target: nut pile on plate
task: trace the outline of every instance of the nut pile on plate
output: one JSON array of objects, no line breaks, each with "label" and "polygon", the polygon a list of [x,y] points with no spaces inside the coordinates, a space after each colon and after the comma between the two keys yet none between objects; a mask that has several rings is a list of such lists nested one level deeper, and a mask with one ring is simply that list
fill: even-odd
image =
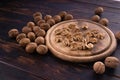
[{"label": "nut pile on plate", "polygon": [[[73,19],[73,16],[65,11],[61,11],[60,13],[54,16],[48,15],[43,16],[40,11],[33,14],[33,21],[27,23],[21,30],[22,31],[18,31],[18,29],[13,29],[9,30],[8,34],[10,38],[16,39],[16,41],[19,45],[25,49],[26,53],[33,53],[37,52],[38,54],[42,54],[42,55],[47,53],[48,51],[48,46],[47,48],[45,38],[47,30],[54,25],[62,21],[69,20]],[[55,34],[56,36],[55,42],[60,43],[62,42],[64,45],[71,48],[71,50],[82,49],[80,50],[91,49],[95,46],[93,45],[98,42],[98,39],[104,39],[104,35],[97,30],[95,30],[88,32],[87,29],[89,28],[86,24],[83,26],[81,26],[81,29],[85,31],[84,35],[87,35],[83,37],[83,33],[79,31],[81,30],[75,27],[77,26],[70,24],[67,28],[61,29],[56,30]],[[95,64],[93,66],[93,70],[98,74],[103,74],[105,72],[105,68],[107,67],[112,68],[116,68],[119,64],[119,59],[115,57],[110,56],[105,59],[104,63],[100,61],[95,62]],[[91,19],[91,20],[99,23],[105,26],[108,26],[109,20],[106,18],[102,18],[100,17],[104,10],[102,7],[99,7],[95,9],[95,14]],[[120,40],[120,32],[119,32],[115,34],[115,35],[118,40]],[[77,43],[72,43],[72,41],[79,41],[81,42],[77,48],[76,47]],[[93,32],[98,33],[97,36],[93,34]],[[91,38],[91,34],[95,36]],[[65,38],[63,40],[63,37],[67,37]],[[70,34],[73,33],[75,34]],[[85,44],[82,44],[83,43]],[[89,43],[91,44],[88,44]]]}]

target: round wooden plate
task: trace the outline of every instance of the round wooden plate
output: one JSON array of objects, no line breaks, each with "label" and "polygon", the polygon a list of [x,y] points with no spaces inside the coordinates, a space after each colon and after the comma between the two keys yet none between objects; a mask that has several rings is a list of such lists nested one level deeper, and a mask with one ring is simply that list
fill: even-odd
[{"label": "round wooden plate", "polygon": [[[46,44],[52,53],[57,57],[63,60],[74,62],[90,62],[99,60],[104,58],[112,54],[112,53],[116,48],[116,40],[114,35],[112,31],[106,27],[100,24],[89,20],[81,19],[77,19],[73,20],[70,20],[61,22],[51,27],[48,31],[46,37]],[[88,28],[88,30],[99,30],[99,32],[104,34],[104,39],[100,40],[99,41],[97,44],[95,44],[93,49],[91,50],[70,50],[70,48],[62,45],[62,43],[58,43],[55,41],[56,37],[56,36],[55,32],[60,29],[66,28],[71,24],[76,25],[79,30],[81,25],[82,26],[83,24],[87,24]],[[85,31],[86,30],[81,31],[83,34]]]}]

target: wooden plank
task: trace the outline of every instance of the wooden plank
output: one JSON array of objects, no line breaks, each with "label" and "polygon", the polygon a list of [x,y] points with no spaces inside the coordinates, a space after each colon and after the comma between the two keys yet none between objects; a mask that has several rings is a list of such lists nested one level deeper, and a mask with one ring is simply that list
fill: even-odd
[{"label": "wooden plank", "polygon": [[41,78],[42,77],[38,77],[34,75],[27,72],[21,70],[14,67],[12,67],[14,66],[7,63],[0,61],[0,79],[3,80],[46,80]]},{"label": "wooden plank", "polygon": [[[83,80],[87,80],[86,76],[90,78],[90,80],[94,79],[94,77],[101,77],[97,75],[96,75],[92,69],[92,65],[93,63],[86,64],[80,63],[71,63],[60,60],[56,58],[49,52],[48,55],[43,56],[37,55],[30,55],[26,53],[25,52],[20,46],[13,43],[6,42],[2,41],[3,42],[0,42],[1,49],[0,47],[1,54],[0,57],[3,62],[6,62],[13,65],[21,68],[25,70],[26,71],[28,71],[35,74],[36,75],[44,78],[49,80],[53,79],[51,80],[75,80],[73,79],[77,80],[81,79]],[[119,75],[120,70],[118,65],[118,69],[117,67],[116,70],[107,70],[105,74],[103,75],[105,79],[110,77],[110,75],[112,79],[113,77],[113,80],[116,80],[120,78],[120,73]],[[118,55],[117,57],[119,58]]]}]

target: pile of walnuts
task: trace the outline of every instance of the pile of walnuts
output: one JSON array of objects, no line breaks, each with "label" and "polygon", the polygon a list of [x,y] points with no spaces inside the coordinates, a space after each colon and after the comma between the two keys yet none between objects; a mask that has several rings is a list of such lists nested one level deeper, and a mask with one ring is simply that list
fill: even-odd
[{"label": "pile of walnuts", "polygon": [[18,29],[13,29],[9,30],[8,34],[10,38],[16,39],[16,41],[20,46],[24,48],[27,53],[32,53],[37,52],[39,54],[46,54],[48,51],[48,47],[46,46],[45,37],[46,33],[49,28],[57,23],[61,22],[62,21],[69,20],[73,19],[73,16],[65,11],[61,11],[60,13],[59,11],[59,14],[52,17],[51,15],[46,15],[43,17],[41,12],[37,12],[33,14],[33,21],[28,22],[21,30],[21,31],[16,30]]}]

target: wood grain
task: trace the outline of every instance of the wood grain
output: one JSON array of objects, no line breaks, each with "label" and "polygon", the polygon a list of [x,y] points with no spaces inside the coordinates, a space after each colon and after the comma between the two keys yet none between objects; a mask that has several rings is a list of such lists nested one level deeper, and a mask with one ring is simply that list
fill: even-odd
[{"label": "wood grain", "polygon": [[[2,76],[3,80],[53,80],[88,80],[89,77],[89,80],[119,80],[120,78],[120,65],[115,69],[106,69],[106,70],[105,74],[101,75],[100,75],[95,74],[92,68],[93,63],[72,63],[63,61],[53,56],[49,51],[47,55],[41,56],[35,53],[34,55],[30,55],[25,52],[18,44],[16,44],[15,40],[8,38],[8,34],[7,33],[9,29],[14,28],[21,30],[22,27],[25,26],[28,21],[33,21],[32,14],[37,11],[41,11],[43,15],[49,14],[54,15],[63,10],[67,11],[69,13],[73,14],[74,18],[81,18],[90,19],[94,14],[94,9],[99,6],[103,6],[105,10],[101,17],[105,17],[109,19],[110,20],[109,27],[114,33],[120,30],[120,26],[119,28],[120,22],[120,9],[119,2],[115,2],[111,0],[104,0],[98,1],[94,0],[88,1],[90,0],[58,0],[60,1],[54,0],[34,0],[36,1],[30,0],[10,0],[8,1],[4,0],[6,1],[0,3],[0,27],[1,31],[0,32],[0,76]],[[118,44],[117,48],[115,52],[113,52],[113,55],[120,59],[120,42],[118,42]]]}]

